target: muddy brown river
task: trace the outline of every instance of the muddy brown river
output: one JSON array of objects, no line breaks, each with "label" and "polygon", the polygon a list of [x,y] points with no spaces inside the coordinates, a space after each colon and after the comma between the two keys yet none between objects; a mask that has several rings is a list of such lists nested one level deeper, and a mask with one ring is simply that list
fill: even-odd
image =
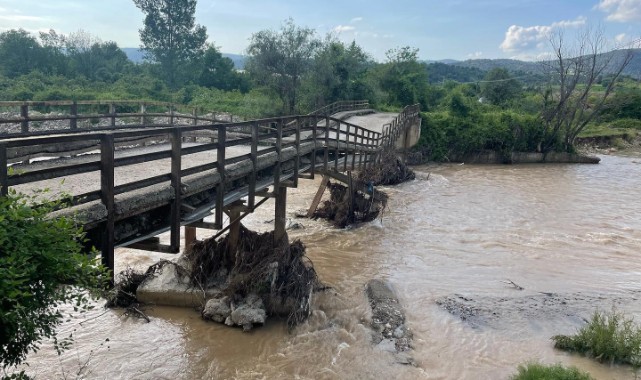
[{"label": "muddy brown river", "polygon": [[[604,156],[600,165],[555,165],[499,166],[447,165],[417,167],[417,180],[385,190],[392,196],[384,218],[358,228],[336,231],[320,221],[299,220],[306,228],[290,232],[290,238],[302,238],[322,280],[334,289],[316,297],[316,308],[308,322],[288,334],[283,321],[271,319],[267,325],[250,333],[201,320],[194,310],[149,306],[150,323],[123,316],[121,311],[98,309],[81,317],[69,319],[61,328],[61,334],[73,333],[75,345],[59,358],[48,345],[30,357],[28,372],[39,378],[140,379],[507,379],[521,362],[536,361],[574,365],[591,373],[596,379],[634,379],[630,367],[605,365],[555,350],[550,339],[551,335],[576,331],[595,309],[610,310],[613,306],[641,320],[641,158]],[[369,308],[363,286],[372,278],[386,278],[395,286],[414,336],[412,353],[417,367],[395,364],[391,354],[374,349],[370,343]],[[301,181],[299,189],[290,190],[288,212],[307,208],[319,181]],[[145,266],[162,256],[122,249],[117,254],[118,266]],[[251,229],[268,230],[273,208],[266,204],[246,223]],[[464,321],[456,310],[442,306],[447,299],[472,312]],[[525,288],[520,291],[504,282],[508,279]]]}]

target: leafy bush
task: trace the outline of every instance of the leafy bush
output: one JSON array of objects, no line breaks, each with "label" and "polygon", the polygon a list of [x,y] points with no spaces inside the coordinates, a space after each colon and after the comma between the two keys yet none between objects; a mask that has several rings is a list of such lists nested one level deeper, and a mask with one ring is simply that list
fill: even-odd
[{"label": "leafy bush", "polygon": [[518,373],[510,378],[513,380],[594,380],[588,373],[581,371],[574,367],[567,368],[559,364],[548,366],[536,363],[530,363],[526,365],[520,365],[518,368]]},{"label": "leafy bush", "polygon": [[637,368],[641,367],[641,328],[635,324],[632,318],[629,318],[613,309],[610,313],[596,311],[587,325],[582,328],[574,336],[558,335],[551,338],[555,341],[555,348],[579,353],[593,357],[601,362],[630,364]]},{"label": "leafy bush", "polygon": [[53,338],[57,350],[64,350],[70,343],[69,339],[56,340],[55,329],[64,318],[58,307],[66,302],[72,304],[77,312],[90,309],[90,296],[104,288],[106,278],[104,270],[83,252],[83,231],[69,218],[51,218],[47,216],[62,201],[53,201],[37,207],[32,206],[35,198],[11,192],[6,196],[0,197],[0,308],[0,364],[5,369],[24,362],[27,353],[37,351],[42,340],[46,338]]}]

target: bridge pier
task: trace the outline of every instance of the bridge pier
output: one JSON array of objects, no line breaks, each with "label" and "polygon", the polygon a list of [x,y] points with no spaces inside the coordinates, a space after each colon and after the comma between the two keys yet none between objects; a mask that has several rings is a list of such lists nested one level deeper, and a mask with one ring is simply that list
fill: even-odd
[{"label": "bridge pier", "polygon": [[279,186],[275,191],[275,215],[274,224],[275,222],[274,231],[274,245],[278,244],[286,234],[286,213],[287,191],[287,187],[283,186]]}]

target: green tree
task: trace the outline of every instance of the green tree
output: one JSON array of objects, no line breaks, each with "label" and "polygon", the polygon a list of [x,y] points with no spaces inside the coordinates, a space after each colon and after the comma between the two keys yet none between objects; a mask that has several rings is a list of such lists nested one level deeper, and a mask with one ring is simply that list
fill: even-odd
[{"label": "green tree", "polygon": [[421,103],[422,106],[426,106],[425,98],[428,82],[426,65],[418,61],[418,50],[407,46],[399,48],[393,49],[386,52],[387,62],[383,65],[381,79],[380,78],[381,87],[388,95],[388,102],[393,105],[398,106],[404,106],[412,104]]},{"label": "green tree", "polygon": [[23,362],[29,352],[37,351],[42,340],[46,338],[53,338],[59,351],[65,349],[70,343],[69,339],[56,340],[56,328],[64,318],[59,307],[66,302],[72,304],[76,310],[85,310],[91,307],[88,290],[97,291],[105,285],[104,271],[83,250],[83,232],[70,218],[52,218],[48,216],[59,202],[48,203],[40,207],[32,207],[33,199],[11,192],[6,196],[0,197],[0,279],[0,363],[4,370]]},{"label": "green tree", "polygon": [[145,52],[147,59],[159,64],[163,75],[170,87],[176,88],[179,70],[191,61],[201,57],[207,38],[206,28],[200,25],[195,24],[195,16],[196,0],[134,0],[134,4],[145,14],[144,26],[140,31],[141,47]]},{"label": "green tree", "polygon": [[484,99],[495,105],[505,105],[519,96],[522,91],[522,85],[517,80],[513,78],[507,70],[503,68],[494,68],[487,73],[484,78],[481,87],[481,93]]},{"label": "green tree", "polygon": [[321,42],[315,36],[315,30],[308,28],[299,27],[294,24],[293,20],[289,19],[282,26],[280,31],[266,30],[253,34],[247,52],[249,56],[246,68],[253,80],[272,89],[279,97],[283,104],[283,111],[292,114],[297,108],[299,101],[299,91],[301,87],[303,77],[309,73],[312,63],[312,59]]},{"label": "green tree", "polygon": [[365,99],[370,98],[372,91],[366,77],[367,70],[372,66],[369,56],[354,41],[348,46],[330,36],[323,42],[322,47],[318,50],[314,58],[313,69],[310,77],[308,93],[310,98],[311,108],[317,108],[326,104],[341,100],[358,99]]},{"label": "green tree", "polygon": [[210,88],[215,88],[227,91],[237,89],[247,93],[248,87],[245,78],[235,71],[233,62],[230,58],[224,57],[216,47],[212,45],[208,45],[204,53],[202,61],[202,69],[198,81],[199,85]]},{"label": "green tree", "polygon": [[38,69],[44,72],[47,71],[44,58],[44,52],[42,48],[35,37],[23,29],[17,30],[10,30],[0,34],[0,73],[10,78],[14,78],[28,73],[34,70]]},{"label": "green tree", "polygon": [[110,82],[114,81],[115,74],[122,73],[129,64],[129,60],[125,54],[114,41],[104,42],[81,29],[65,38],[65,49],[70,61],[71,66],[75,73],[81,75],[90,80],[100,80]]}]

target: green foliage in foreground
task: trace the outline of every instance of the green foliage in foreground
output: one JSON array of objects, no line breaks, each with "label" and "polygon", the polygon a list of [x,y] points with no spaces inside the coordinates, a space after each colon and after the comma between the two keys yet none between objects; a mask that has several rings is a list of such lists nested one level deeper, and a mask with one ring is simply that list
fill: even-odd
[{"label": "green foliage in foreground", "polygon": [[11,192],[8,196],[0,198],[0,366],[5,369],[22,363],[29,352],[37,351],[41,340],[52,337],[59,353],[70,345],[70,339],[56,340],[56,328],[64,318],[59,308],[64,303],[72,304],[75,312],[90,309],[90,295],[104,288],[106,277],[102,268],[83,252],[83,232],[70,218],[51,218],[47,216],[60,202],[50,202],[40,207],[33,207],[34,198]]},{"label": "green foliage in foreground", "polygon": [[574,367],[567,368],[559,364],[548,366],[536,363],[530,363],[526,365],[520,365],[518,368],[518,373],[511,377],[511,380],[594,380],[588,373],[580,371],[580,370]]},{"label": "green foliage in foreground", "polygon": [[641,367],[641,328],[635,324],[632,318],[628,318],[622,313],[613,310],[609,313],[596,311],[587,325],[582,328],[574,336],[558,335],[551,338],[555,341],[555,348],[578,353],[593,357],[601,362],[629,364],[636,368]]}]

